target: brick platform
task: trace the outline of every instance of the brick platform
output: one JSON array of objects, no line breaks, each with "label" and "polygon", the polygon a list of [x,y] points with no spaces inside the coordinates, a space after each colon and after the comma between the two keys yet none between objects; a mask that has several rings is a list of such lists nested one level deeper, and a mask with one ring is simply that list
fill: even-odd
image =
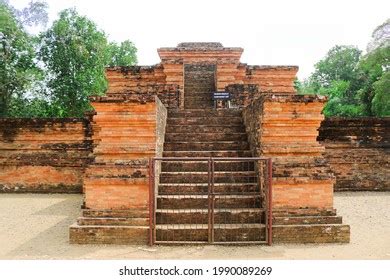
[{"label": "brick platform", "polygon": [[[151,67],[108,68],[107,73],[109,88],[106,96],[91,98],[96,114],[93,118],[94,162],[86,171],[84,180],[86,212],[70,230],[70,238],[72,243],[106,243],[133,244],[146,243],[148,232],[148,219],[145,215],[149,205],[148,172],[148,157],[243,157],[264,156],[273,158],[274,242],[312,243],[321,242],[349,242],[349,227],[341,224],[342,220],[333,208],[333,189],[334,177],[323,155],[324,147],[317,142],[318,128],[323,118],[321,111],[326,100],[316,96],[296,96],[292,85],[298,68],[294,66],[250,66],[240,63],[242,48],[226,48],[218,43],[183,43],[174,48],[158,48],[161,64]],[[201,184],[207,175],[202,166],[192,162],[162,164],[157,183],[157,237],[172,233],[173,241],[187,241],[189,234],[198,240],[207,240],[207,224],[202,220],[195,231],[192,226],[194,217],[201,219],[207,203],[202,195],[205,190]],[[261,227],[261,220],[247,225],[248,221],[255,217],[248,207],[263,203],[255,196],[250,196],[252,186],[247,185],[243,196],[235,195],[220,201],[221,212],[216,215],[215,234],[216,240],[248,240],[250,235],[257,241],[265,231]],[[221,192],[244,187],[241,182],[256,173],[247,166],[246,175],[236,163],[219,164],[215,179]],[[215,89],[230,91],[236,110],[227,109],[214,110],[210,96]],[[244,225],[254,229],[243,234],[238,228]],[[177,223],[184,227],[176,228]],[[172,225],[169,230],[165,225]]]}]

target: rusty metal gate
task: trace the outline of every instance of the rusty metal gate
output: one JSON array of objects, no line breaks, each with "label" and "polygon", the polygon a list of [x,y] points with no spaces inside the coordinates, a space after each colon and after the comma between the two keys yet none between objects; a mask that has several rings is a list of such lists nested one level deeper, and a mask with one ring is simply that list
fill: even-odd
[{"label": "rusty metal gate", "polygon": [[149,182],[150,232],[149,239],[150,245],[161,244],[272,244],[272,159],[259,157],[251,158],[218,158],[214,157],[200,158],[189,158],[167,157],[165,158],[151,158],[149,162]]}]

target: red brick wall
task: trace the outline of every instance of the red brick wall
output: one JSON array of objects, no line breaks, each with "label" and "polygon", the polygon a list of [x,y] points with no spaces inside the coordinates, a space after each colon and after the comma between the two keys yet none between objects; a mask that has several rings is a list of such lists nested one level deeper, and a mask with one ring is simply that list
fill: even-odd
[{"label": "red brick wall", "polygon": [[94,132],[93,138],[95,145],[93,152],[96,161],[88,169],[84,177],[85,199],[85,204],[88,209],[147,209],[149,196],[148,173],[148,158],[156,156],[161,149],[161,139],[164,127],[164,114],[166,110],[160,101],[152,94],[142,94],[133,96],[120,95],[123,100],[118,101],[119,97],[111,96],[97,97],[92,99],[92,105],[96,111],[92,124]]},{"label": "red brick wall", "polygon": [[199,45],[180,44],[175,48],[162,48],[158,49],[158,53],[161,59],[161,63],[153,66],[114,67],[106,69],[106,75],[109,86],[106,94],[155,93],[166,107],[184,107],[184,97],[185,93],[184,84],[184,65],[189,64],[212,64],[216,65],[216,86],[218,91],[224,91],[228,86],[233,85],[257,86],[259,92],[293,94],[295,93],[294,82],[298,68],[297,66],[253,66],[244,64],[240,62],[241,55],[244,49],[240,48],[226,48],[219,44],[207,44],[203,46]]},{"label": "red brick wall", "polygon": [[371,118],[363,117],[361,118],[327,118],[321,124],[318,140],[325,146],[325,156],[329,163],[336,177],[335,191],[390,191],[390,118]]},{"label": "red brick wall", "polygon": [[0,119],[0,192],[56,192],[75,193],[82,191],[82,179],[84,171],[90,160],[89,155],[91,151],[91,131],[88,119]]},{"label": "red brick wall", "polygon": [[325,150],[316,139],[318,134],[317,130],[324,117],[321,113],[325,100],[315,96],[285,95],[265,95],[253,102],[244,109],[243,113],[250,144],[254,154],[258,156],[272,157],[273,163],[273,202],[275,208],[299,208],[303,207],[316,208],[333,208],[333,176],[322,155]]}]

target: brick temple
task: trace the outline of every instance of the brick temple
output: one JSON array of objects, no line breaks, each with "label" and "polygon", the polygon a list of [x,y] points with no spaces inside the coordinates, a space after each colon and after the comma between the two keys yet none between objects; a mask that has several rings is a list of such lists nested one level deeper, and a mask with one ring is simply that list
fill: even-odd
[{"label": "brick temple", "polygon": [[[272,228],[270,239],[275,243],[349,243],[350,227],[342,224],[342,219],[333,207],[333,187],[335,179],[324,155],[325,149],[317,140],[318,130],[324,117],[321,112],[327,99],[314,95],[297,95],[294,86],[298,66],[253,66],[240,62],[243,48],[224,47],[219,43],[182,43],[174,48],[161,48],[157,50],[161,61],[158,65],[107,68],[108,90],[104,96],[91,96],[94,113],[91,123],[92,156],[93,160],[86,168],[83,179],[84,204],[82,217],[70,228],[70,243],[90,243],[138,244],[159,243],[260,243]],[[215,92],[229,93],[229,100],[212,100]],[[272,179],[266,171],[267,159],[272,159]]]}]

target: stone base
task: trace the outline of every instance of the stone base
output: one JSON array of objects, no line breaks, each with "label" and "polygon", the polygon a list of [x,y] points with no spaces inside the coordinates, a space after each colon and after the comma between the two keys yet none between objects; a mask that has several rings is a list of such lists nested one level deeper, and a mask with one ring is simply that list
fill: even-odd
[{"label": "stone base", "polygon": [[[77,222],[70,227],[70,243],[75,244],[112,244],[147,245],[149,236],[148,212],[144,210],[83,210],[83,216],[79,218]],[[273,243],[293,243],[297,244],[314,243],[349,243],[350,239],[350,229],[349,225],[343,225],[341,217],[336,215],[336,209],[316,209],[304,208],[302,209],[279,209],[274,211],[273,222]],[[207,241],[207,230],[206,233],[205,231]]]},{"label": "stone base", "polygon": [[294,243],[298,244],[313,243],[350,243],[350,229],[349,225],[327,224],[328,225],[316,224],[312,224],[310,225],[283,225],[273,226],[273,243]]},{"label": "stone base", "polygon": [[309,243],[350,243],[350,225],[342,225],[342,217],[336,215],[336,210],[334,209],[296,208],[298,209],[280,209],[274,211],[273,220],[273,243],[296,243],[300,244]]},{"label": "stone base", "polygon": [[83,210],[83,216],[78,219],[76,223],[70,226],[69,237],[70,243],[75,244],[137,244],[144,245],[148,244],[149,228],[148,212],[143,210]]},{"label": "stone base", "polygon": [[86,225],[81,226],[77,224],[73,224],[70,228],[69,236],[71,244],[135,244],[146,245],[148,242],[148,236],[149,226],[84,226]]}]

